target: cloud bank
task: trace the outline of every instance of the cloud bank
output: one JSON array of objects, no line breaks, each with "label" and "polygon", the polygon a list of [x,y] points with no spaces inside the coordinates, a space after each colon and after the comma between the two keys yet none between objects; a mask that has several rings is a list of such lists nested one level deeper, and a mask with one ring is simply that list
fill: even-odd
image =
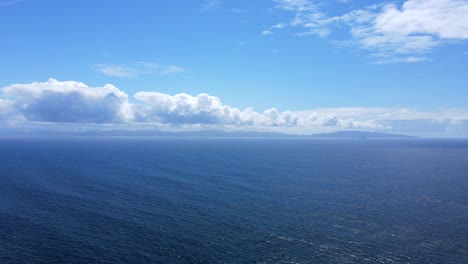
[{"label": "cloud bank", "polygon": [[[280,24],[299,29],[297,36],[314,35],[326,37],[336,32],[344,31],[352,37],[344,43],[370,52],[376,63],[398,63],[402,62],[411,63],[431,60],[428,56],[435,48],[445,44],[468,39],[468,1],[462,0],[406,0],[400,5],[389,3],[376,4],[359,9],[355,9],[338,16],[329,16],[320,9],[326,3],[321,1],[301,0],[274,0],[277,9],[293,12],[293,17],[289,22]],[[279,27],[273,26],[267,30],[272,32]]]},{"label": "cloud bank", "polygon": [[184,127],[238,129],[303,133],[349,129],[358,129],[382,131],[394,131],[397,127],[401,132],[422,131],[428,128],[438,132],[449,131],[468,132],[465,128],[468,124],[468,109],[446,109],[437,113],[416,111],[408,109],[370,108],[333,108],[302,111],[280,111],[273,107],[260,113],[252,108],[240,109],[225,104],[217,97],[202,93],[196,96],[183,93],[172,95],[151,91],[137,92],[134,96],[136,103],[131,103],[127,94],[111,84],[107,84],[101,87],[91,87],[81,82],[50,79],[45,82],[35,82],[27,84],[13,84],[1,89],[0,102],[0,124],[10,123],[58,124],[113,124],[136,128],[143,125],[169,128]]}]

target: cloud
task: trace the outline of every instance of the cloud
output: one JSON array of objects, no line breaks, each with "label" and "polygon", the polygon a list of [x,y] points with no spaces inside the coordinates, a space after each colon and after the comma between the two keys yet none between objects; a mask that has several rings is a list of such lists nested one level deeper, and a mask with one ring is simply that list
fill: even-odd
[{"label": "cloud", "polygon": [[61,82],[54,79],[50,79],[46,82],[36,82],[29,84],[14,84],[2,89],[4,93],[14,98],[14,103],[9,103],[9,107],[15,106],[15,112],[19,113],[28,121],[50,122],[91,123],[101,123],[124,122],[131,119],[131,106],[128,102],[128,98],[126,94],[112,85],[108,84],[102,87],[90,87],[80,82],[71,81]]},{"label": "cloud", "polygon": [[408,36],[415,34],[425,34],[435,36],[441,39],[468,39],[468,18],[466,15],[468,12],[468,2],[459,0],[407,0],[400,9],[396,6],[391,4],[385,5],[375,18],[373,24],[376,32],[387,35]]},{"label": "cloud", "polygon": [[284,23],[279,23],[274,25],[270,28],[275,29],[281,29],[286,27],[288,25]]},{"label": "cloud", "polygon": [[0,99],[0,120],[2,120],[15,119],[17,115],[15,104],[13,101]]},{"label": "cloud", "polygon": [[273,34],[273,32],[269,30],[263,30],[262,33],[263,36],[268,36]]},{"label": "cloud", "polygon": [[164,75],[180,73],[187,71],[188,69],[181,67],[173,65],[165,65],[149,62],[139,61],[141,62],[136,62],[136,64],[139,68],[141,73],[144,74],[155,74]]},{"label": "cloud", "polygon": [[221,100],[217,97],[206,94],[200,94],[196,96],[192,96],[184,93],[173,96],[156,92],[140,92],[135,95],[136,99],[147,104],[149,106],[141,108],[139,118],[144,121],[178,124],[210,124],[227,125],[250,126],[292,126],[297,125],[297,118],[289,112],[280,112],[273,108],[267,110],[262,113],[255,112],[252,108],[248,108],[243,111],[227,105],[222,104]]},{"label": "cloud", "polygon": [[97,64],[93,65],[93,69],[98,72],[105,75],[109,76],[118,77],[135,77],[141,75],[165,75],[181,73],[187,71],[188,69],[179,66],[158,64],[157,63],[140,61],[141,62],[136,62],[131,66],[124,65],[106,64]]},{"label": "cloud", "polygon": [[236,109],[222,104],[219,98],[205,94],[201,94],[197,96],[191,96],[187,94],[177,94],[173,96],[157,92],[139,92],[134,95],[136,99],[149,105],[142,110],[143,116],[143,120],[148,121],[167,123],[174,123],[181,124],[185,123],[192,124],[196,123],[215,124],[228,124],[232,123],[234,118],[232,115],[239,111]]},{"label": "cloud", "polygon": [[11,100],[0,100],[0,107],[3,119],[18,114],[26,121],[41,122],[72,123],[145,123],[172,124],[176,125],[191,124],[242,126],[289,127],[297,126],[304,127],[318,126],[331,127],[379,127],[363,122],[355,122],[350,119],[342,119],[333,114],[312,113],[302,116],[290,111],[280,111],[275,108],[271,108],[261,112],[257,112],[252,108],[241,110],[222,103],[220,98],[203,93],[196,96],[192,96],[184,93],[174,95],[170,95],[157,92],[139,92],[135,94],[135,99],[140,103],[134,104],[129,103],[128,95],[109,83],[101,87],[90,87],[81,82],[71,81],[61,82],[50,78],[47,82],[35,82],[28,84],[14,84],[1,89]]},{"label": "cloud", "polygon": [[151,91],[142,91],[135,94],[136,103],[130,103],[127,94],[110,84],[99,87],[91,87],[83,83],[74,81],[58,81],[50,78],[47,82],[35,82],[27,84],[13,84],[1,89],[0,100],[0,125],[5,123],[42,124],[80,124],[85,127],[99,124],[103,126],[127,126],[130,130],[151,126],[161,128],[209,128],[272,131],[294,133],[307,133],[354,129],[392,132],[419,133],[447,131],[468,136],[468,109],[442,109],[432,112],[400,108],[335,108],[315,109],[304,111],[281,111],[273,107],[260,113],[252,108],[240,109],[222,103],[221,98],[203,93],[195,96],[183,93],[172,95]]},{"label": "cloud", "polygon": [[314,12],[317,10],[317,6],[310,1],[308,0],[274,0],[277,4],[276,8],[280,8],[286,10],[298,12]]},{"label": "cloud", "polygon": [[210,11],[214,10],[218,8],[222,5],[223,2],[220,0],[205,0],[204,4],[202,5],[201,10],[207,12],[205,11]]},{"label": "cloud", "polygon": [[318,35],[324,37],[328,35],[331,31],[329,28],[329,20],[324,13],[322,13],[317,5],[308,0],[274,0],[277,9],[294,12],[295,16],[287,23],[278,23],[272,26],[271,29],[280,29],[284,28],[288,25],[293,27],[297,27],[302,29],[302,31],[294,35],[299,36],[303,36],[313,34]]},{"label": "cloud", "polygon": [[239,14],[247,14],[248,12],[248,11],[243,9],[237,8],[233,8],[230,10],[234,13]]},{"label": "cloud", "polygon": [[[389,58],[388,62],[415,62],[415,59],[405,60],[400,56],[410,54],[426,54],[431,52],[437,47],[446,43],[450,40],[468,40],[468,2],[457,0],[409,0],[404,2],[400,8],[393,4],[388,4],[377,7],[372,7],[365,9],[353,11],[341,17],[340,20],[350,26],[352,35],[359,47],[369,50],[375,53],[389,55],[397,59]],[[428,59],[418,59],[418,61],[425,61]],[[413,55],[408,58],[416,58]]]},{"label": "cloud", "polygon": [[326,108],[294,112],[301,120],[313,116],[323,117],[327,115],[331,117],[335,116],[338,117],[339,127],[348,129],[351,128],[399,133],[433,137],[448,136],[468,137],[468,109],[438,109],[434,111],[418,111],[413,109],[401,108],[383,108],[350,107],[346,108]]},{"label": "cloud", "polygon": [[102,74],[110,76],[121,77],[133,77],[137,75],[138,74],[138,70],[124,65],[101,64],[95,64],[94,66],[94,70]]},{"label": "cloud", "polygon": [[25,0],[0,0],[0,7],[5,6],[9,6],[17,4],[22,2]]},{"label": "cloud", "polygon": [[356,9],[338,16],[329,16],[320,10],[319,6],[308,0],[274,0],[278,9],[294,12],[294,16],[286,25],[302,29],[295,36],[317,35],[324,37],[344,29],[351,35],[352,39],[348,42],[361,49],[370,51],[373,57],[378,57],[377,61],[381,63],[421,62],[428,61],[427,57],[422,55],[431,53],[438,47],[445,44],[468,39],[468,1],[462,0],[406,0],[401,6],[387,3],[368,6],[361,9]]},{"label": "cloud", "polygon": [[404,63],[416,63],[430,61],[432,60],[428,57],[419,57],[413,56],[405,57],[401,57],[381,56],[376,56],[376,54],[373,58],[373,63],[376,64],[385,64]]}]

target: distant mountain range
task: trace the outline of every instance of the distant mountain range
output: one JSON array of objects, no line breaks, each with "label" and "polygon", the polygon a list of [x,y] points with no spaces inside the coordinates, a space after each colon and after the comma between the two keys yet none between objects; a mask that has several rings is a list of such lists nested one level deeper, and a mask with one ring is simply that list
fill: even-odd
[{"label": "distant mountain range", "polygon": [[324,138],[361,139],[392,139],[417,138],[412,136],[376,132],[358,131],[340,131],[329,133],[325,133],[306,135],[301,135],[287,134],[272,132],[238,131],[209,130],[189,131],[181,131],[177,132],[173,131],[145,130],[132,131],[124,130],[109,130],[107,131],[97,130],[81,132],[55,131],[45,130],[31,130],[27,131],[0,131],[0,135],[9,136],[102,136],[143,137],[232,137],[256,137],[271,138],[275,137],[302,138]]}]

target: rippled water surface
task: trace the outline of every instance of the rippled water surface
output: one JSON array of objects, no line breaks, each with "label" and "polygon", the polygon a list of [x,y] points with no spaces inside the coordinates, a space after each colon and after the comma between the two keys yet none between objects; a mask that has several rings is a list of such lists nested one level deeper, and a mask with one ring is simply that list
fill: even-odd
[{"label": "rippled water surface", "polygon": [[24,139],[0,138],[0,263],[468,263],[468,141],[428,140],[316,140],[294,139],[112,139],[87,138]]}]

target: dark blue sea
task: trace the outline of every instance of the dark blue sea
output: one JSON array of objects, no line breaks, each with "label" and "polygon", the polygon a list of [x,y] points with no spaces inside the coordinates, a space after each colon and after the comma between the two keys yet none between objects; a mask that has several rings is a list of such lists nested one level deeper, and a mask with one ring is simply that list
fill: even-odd
[{"label": "dark blue sea", "polygon": [[0,263],[296,263],[468,263],[468,141],[454,140],[328,140],[286,139],[104,138],[2,138],[0,142]]}]

